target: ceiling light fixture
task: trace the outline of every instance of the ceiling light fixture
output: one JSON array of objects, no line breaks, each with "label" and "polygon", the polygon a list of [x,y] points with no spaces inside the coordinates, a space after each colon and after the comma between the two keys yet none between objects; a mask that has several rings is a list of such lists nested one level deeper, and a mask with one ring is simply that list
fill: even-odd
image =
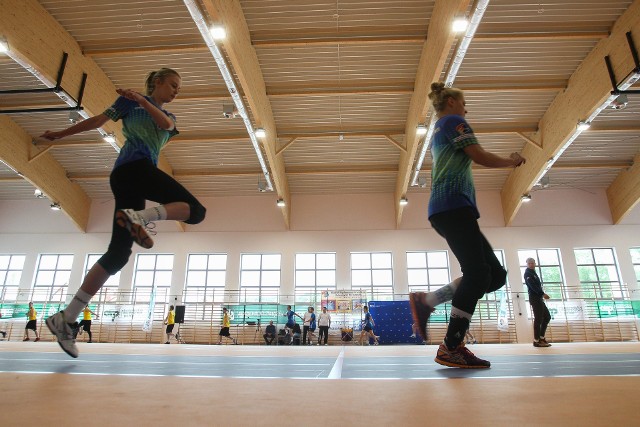
[{"label": "ceiling light fixture", "polygon": [[577,125],[577,130],[582,131],[584,131],[590,128],[591,124],[590,122],[580,121],[579,121]]},{"label": "ceiling light fixture", "polygon": [[52,210],[57,211],[61,210],[61,207],[59,203],[51,203],[50,207],[51,209]]},{"label": "ceiling light fixture", "polygon": [[218,47],[211,33],[208,25],[197,0],[183,0],[207,47],[214,58],[238,112],[238,114],[242,119],[259,162],[269,191],[273,191],[273,186],[270,174],[259,143],[255,135],[253,127],[241,96],[230,71],[224,56]]},{"label": "ceiling light fixture", "polygon": [[34,196],[37,198],[43,198],[45,197],[41,189],[36,188],[34,192]]},{"label": "ceiling light fixture", "polygon": [[416,135],[421,136],[427,134],[428,129],[426,125],[424,124],[418,124],[416,128]]},{"label": "ceiling light fixture", "polygon": [[262,128],[256,128],[254,132],[255,136],[258,138],[265,138],[266,136],[266,130]]},{"label": "ceiling light fixture", "polygon": [[278,207],[285,207],[286,205],[284,200],[282,199],[278,199],[276,203]]},{"label": "ceiling light fixture", "polygon": [[469,24],[469,22],[467,18],[463,16],[459,17],[456,17],[453,22],[452,27],[453,32],[459,33],[464,31],[468,28]]},{"label": "ceiling light fixture", "polygon": [[408,199],[405,197],[401,197],[399,201],[399,204],[402,206],[406,206],[408,203]]},{"label": "ceiling light fixture", "polygon": [[9,50],[9,46],[7,40],[3,38],[0,38],[0,53],[7,53]]},{"label": "ceiling light fixture", "polygon": [[532,198],[530,194],[525,194],[521,196],[521,201],[524,202],[530,202]]},{"label": "ceiling light fixture", "polygon": [[[451,87],[461,64],[466,54],[468,48],[475,34],[489,3],[489,0],[479,0],[474,9],[464,36],[460,41],[450,63],[445,82],[445,86]],[[432,111],[428,126],[428,130],[414,169],[413,178],[411,182],[412,187],[416,185],[419,173],[422,167],[427,151],[430,147],[436,120],[436,116]]]},{"label": "ceiling light fixture", "polygon": [[116,138],[114,133],[106,133],[103,137],[104,141],[112,145],[116,143]]},{"label": "ceiling light fixture", "polygon": [[214,40],[220,41],[225,39],[226,37],[226,31],[224,27],[220,25],[213,25],[210,29],[211,36],[212,36]]}]

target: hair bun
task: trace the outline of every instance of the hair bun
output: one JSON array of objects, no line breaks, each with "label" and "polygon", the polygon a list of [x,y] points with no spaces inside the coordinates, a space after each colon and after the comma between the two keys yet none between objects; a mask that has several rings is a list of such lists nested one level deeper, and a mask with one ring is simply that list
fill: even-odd
[{"label": "hair bun", "polygon": [[440,92],[444,89],[445,85],[443,82],[435,82],[431,84],[431,91],[436,93]]}]

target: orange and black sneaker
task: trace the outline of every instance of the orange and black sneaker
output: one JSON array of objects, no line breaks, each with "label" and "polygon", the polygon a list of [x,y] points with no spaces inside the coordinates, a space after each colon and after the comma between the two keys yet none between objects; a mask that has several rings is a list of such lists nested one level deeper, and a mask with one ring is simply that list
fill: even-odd
[{"label": "orange and black sneaker", "polygon": [[437,355],[434,359],[436,363],[446,366],[469,369],[475,369],[490,368],[491,365],[489,361],[478,358],[469,350],[465,347],[464,343],[459,344],[455,349],[451,350],[447,347],[445,343],[442,343],[439,347]]},{"label": "orange and black sneaker", "polygon": [[425,292],[413,292],[409,294],[409,301],[413,319],[419,333],[423,340],[427,340],[426,326],[431,314],[432,314],[435,309],[424,302],[426,294]]},{"label": "orange and black sneaker", "polygon": [[115,217],[117,225],[128,230],[131,236],[138,245],[146,249],[152,248],[154,243],[149,234],[156,234],[152,229],[152,223],[154,227],[155,224],[144,220],[138,213],[132,209],[121,209],[116,212]]}]

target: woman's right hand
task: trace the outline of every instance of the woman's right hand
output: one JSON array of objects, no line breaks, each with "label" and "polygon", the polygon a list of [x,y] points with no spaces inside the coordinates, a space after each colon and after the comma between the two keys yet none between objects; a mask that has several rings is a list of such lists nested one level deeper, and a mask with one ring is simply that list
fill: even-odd
[{"label": "woman's right hand", "polygon": [[512,153],[511,153],[510,157],[513,162],[514,167],[518,167],[525,163],[526,163],[526,159],[516,152]]}]

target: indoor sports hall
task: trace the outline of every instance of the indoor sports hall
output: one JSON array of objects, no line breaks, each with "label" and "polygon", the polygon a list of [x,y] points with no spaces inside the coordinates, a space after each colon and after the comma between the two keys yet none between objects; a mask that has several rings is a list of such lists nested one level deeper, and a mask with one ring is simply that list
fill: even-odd
[{"label": "indoor sports hall", "polygon": [[376,426],[636,425],[640,357],[640,0],[144,0],[0,0],[0,425],[289,426],[304,424]]}]

